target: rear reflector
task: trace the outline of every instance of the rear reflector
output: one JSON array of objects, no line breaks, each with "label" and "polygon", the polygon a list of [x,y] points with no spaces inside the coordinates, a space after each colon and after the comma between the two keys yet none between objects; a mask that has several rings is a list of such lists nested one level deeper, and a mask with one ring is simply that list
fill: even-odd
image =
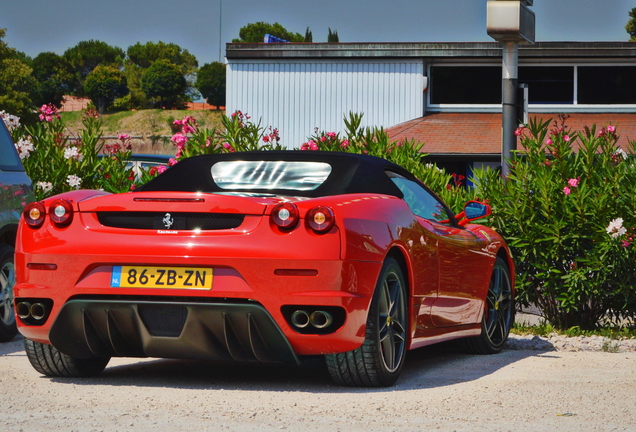
[{"label": "rear reflector", "polygon": [[133,201],[138,202],[171,202],[184,203],[189,202],[187,203],[194,202],[205,202],[205,198],[134,198]]},{"label": "rear reflector", "polygon": [[276,269],[274,272],[275,275],[280,276],[316,276],[318,273],[318,271],[314,269]]},{"label": "rear reflector", "polygon": [[37,270],[54,270],[58,269],[56,264],[36,263],[28,263],[27,266],[28,269]]}]

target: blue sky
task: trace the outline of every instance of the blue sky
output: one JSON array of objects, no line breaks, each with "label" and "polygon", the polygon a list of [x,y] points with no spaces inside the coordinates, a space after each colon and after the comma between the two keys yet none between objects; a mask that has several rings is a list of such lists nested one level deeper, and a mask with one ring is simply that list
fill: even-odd
[{"label": "blue sky", "polygon": [[[486,33],[486,0],[283,0],[183,0],[179,2],[159,0],[61,0],[55,1],[33,0],[5,1],[0,11],[0,28],[7,28],[5,43],[33,57],[43,51],[51,51],[59,54],[83,40],[96,39],[125,50],[136,42],[160,41],[176,43],[196,56],[200,64],[218,60],[220,40],[223,54],[225,44],[238,36],[239,29],[247,23],[260,21],[281,23],[288,30],[304,34],[306,27],[310,27],[315,42],[326,42],[328,29],[337,30],[341,42],[456,42],[493,41]],[[629,38],[624,28],[630,10],[636,6],[636,0],[534,0],[533,10],[536,16],[536,41],[625,41]]]}]

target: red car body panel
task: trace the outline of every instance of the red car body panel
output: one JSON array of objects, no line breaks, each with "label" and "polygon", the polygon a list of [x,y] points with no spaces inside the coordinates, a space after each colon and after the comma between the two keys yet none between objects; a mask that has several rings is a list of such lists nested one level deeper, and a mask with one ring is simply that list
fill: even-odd
[{"label": "red car body panel", "polygon": [[[51,299],[52,303],[45,322],[37,325],[18,318],[19,331],[27,338],[43,343],[51,343],[51,330],[66,304],[73,299],[167,299],[182,298],[195,305],[202,301],[239,302],[261,305],[269,314],[296,355],[330,354],[353,350],[364,342],[368,311],[382,264],[388,255],[397,256],[403,261],[409,290],[409,347],[414,348],[448,339],[479,334],[485,298],[496,256],[504,256],[513,275],[514,267],[505,243],[497,233],[484,226],[472,224],[459,228],[415,217],[403,199],[385,194],[355,193],[321,197],[237,196],[224,194],[173,191],[163,192],[140,192],[112,195],[97,191],[75,191],[46,200],[43,204],[47,210],[53,200],[63,198],[72,202],[73,220],[66,226],[55,226],[48,217],[40,228],[30,227],[23,219],[20,224],[16,252],[16,303],[22,299]],[[102,212],[182,212],[240,214],[245,216],[239,227],[212,231],[171,229],[126,229],[104,226],[97,215]],[[110,286],[113,267],[125,266],[213,268],[212,289],[124,288]],[[283,310],[288,305],[308,305],[343,308],[345,315],[339,329],[326,334],[303,334],[293,328]],[[327,233],[317,234],[305,225],[307,211],[319,205],[334,209],[335,223]],[[292,202],[299,208],[300,222],[293,230],[282,229],[272,222],[271,211],[280,202]],[[206,357],[192,351],[183,357]],[[139,356],[155,352],[150,347]]]}]

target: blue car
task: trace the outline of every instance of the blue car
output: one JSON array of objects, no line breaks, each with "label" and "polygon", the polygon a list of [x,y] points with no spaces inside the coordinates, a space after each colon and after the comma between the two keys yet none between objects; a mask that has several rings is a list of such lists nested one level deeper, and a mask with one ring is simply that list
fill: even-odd
[{"label": "blue car", "polygon": [[4,122],[0,120],[0,342],[9,341],[15,337],[17,333],[13,302],[14,304],[13,288],[15,283],[14,260],[14,251],[16,235],[18,224],[23,208],[34,199],[32,182],[26,174],[10,134]]}]

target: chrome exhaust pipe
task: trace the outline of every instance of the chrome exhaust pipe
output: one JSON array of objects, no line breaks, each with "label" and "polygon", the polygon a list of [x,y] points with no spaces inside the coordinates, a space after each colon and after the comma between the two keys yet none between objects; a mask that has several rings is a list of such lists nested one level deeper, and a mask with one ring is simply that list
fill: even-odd
[{"label": "chrome exhaust pipe", "polygon": [[30,306],[30,314],[32,318],[38,321],[44,318],[46,314],[46,308],[44,304],[40,303],[36,303]]},{"label": "chrome exhaust pipe", "polygon": [[21,319],[28,319],[31,315],[31,304],[28,302],[20,302],[16,304],[16,312],[17,316]]},{"label": "chrome exhaust pipe", "polygon": [[310,317],[308,313],[306,311],[302,310],[296,310],[291,316],[291,321],[294,326],[298,328],[304,328],[308,326],[310,322]]},{"label": "chrome exhaust pipe", "polygon": [[319,329],[323,329],[327,327],[332,324],[333,320],[331,314],[325,311],[316,311],[311,314],[309,319],[311,323],[315,328]]}]

